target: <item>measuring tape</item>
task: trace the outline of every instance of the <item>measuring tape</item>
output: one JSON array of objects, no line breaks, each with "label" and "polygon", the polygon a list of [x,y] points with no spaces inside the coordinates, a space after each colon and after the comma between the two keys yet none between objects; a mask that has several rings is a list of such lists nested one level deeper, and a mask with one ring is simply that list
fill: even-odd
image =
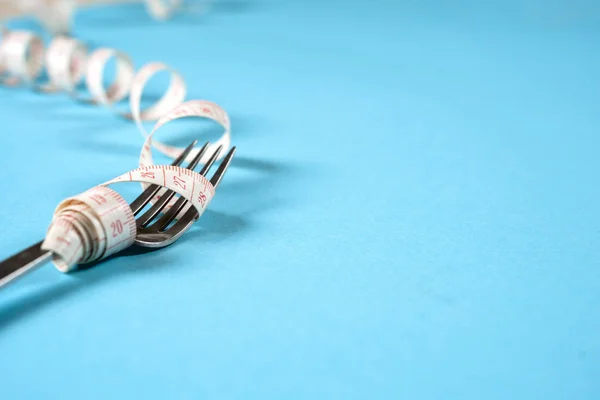
[{"label": "measuring tape", "polygon": [[118,4],[145,3],[146,9],[150,15],[156,20],[163,21],[168,19],[173,16],[176,12],[185,10],[198,12],[207,7],[208,0],[202,0],[203,5],[195,7],[185,4],[183,0],[90,0],[83,2],[79,0],[15,0],[13,5],[7,4],[1,4],[6,9],[4,14],[11,17],[29,15],[33,16],[40,21],[49,32],[54,35],[67,33],[71,31],[72,20],[76,10],[78,7],[92,6],[98,4]]},{"label": "measuring tape", "polygon": [[[157,197],[169,188],[191,203],[201,216],[213,197],[215,189],[204,176],[181,167],[154,165],[152,157],[152,147],[172,158],[176,158],[184,149],[157,142],[153,137],[159,128],[174,120],[187,117],[207,118],[220,124],[224,129],[222,136],[209,147],[200,162],[206,162],[217,146],[223,146],[219,159],[226,153],[231,144],[229,117],[223,108],[212,102],[204,100],[185,101],[186,87],[183,78],[167,65],[157,62],[146,64],[136,73],[130,59],[126,54],[110,48],[100,48],[88,55],[86,46],[76,39],[62,36],[54,38],[46,50],[41,39],[30,31],[10,31],[3,28],[0,40],[0,84],[15,87],[21,86],[45,93],[67,93],[77,100],[109,107],[129,96],[130,112],[119,114],[134,122],[145,139],[139,158],[139,167],[76,196],[66,199],[58,205],[42,246],[53,253],[53,262],[60,271],[67,272],[73,270],[77,265],[102,259],[132,245],[136,236],[137,228],[133,213],[125,199],[108,186],[120,182],[140,182],[143,189],[153,184],[164,187]],[[150,107],[141,110],[141,101],[144,88],[152,76],[165,70],[171,73],[171,81],[164,95]],[[116,60],[117,72],[114,82],[106,89],[103,84],[103,71],[111,58]],[[77,86],[84,80],[89,97],[82,97],[76,91]],[[149,134],[143,126],[144,121],[157,121]],[[194,149],[186,158],[189,162],[201,149]],[[44,82],[39,81],[44,68],[48,79]],[[169,209],[175,202],[173,197],[163,212]]]}]

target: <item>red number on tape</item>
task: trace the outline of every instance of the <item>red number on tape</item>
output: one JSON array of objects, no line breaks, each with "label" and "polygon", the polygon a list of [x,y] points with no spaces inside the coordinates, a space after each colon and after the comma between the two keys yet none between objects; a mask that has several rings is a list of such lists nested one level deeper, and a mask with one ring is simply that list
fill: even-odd
[{"label": "red number on tape", "polygon": [[186,188],[186,184],[185,180],[176,176],[173,176],[173,180],[174,184],[180,187],[185,190]]},{"label": "red number on tape", "polygon": [[201,204],[204,207],[207,199],[205,194],[201,192],[199,195],[198,200]]},{"label": "red number on tape", "polygon": [[99,205],[106,203],[107,201],[105,197],[101,195],[96,194],[89,197],[96,202]]},{"label": "red number on tape", "polygon": [[118,221],[111,223],[112,232],[112,236],[115,237],[122,233],[123,231],[123,226],[121,221],[120,220],[116,220]]}]

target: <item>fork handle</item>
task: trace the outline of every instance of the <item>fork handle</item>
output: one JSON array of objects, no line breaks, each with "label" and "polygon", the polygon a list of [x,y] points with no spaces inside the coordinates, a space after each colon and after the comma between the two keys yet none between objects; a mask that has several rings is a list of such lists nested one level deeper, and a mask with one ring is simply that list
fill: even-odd
[{"label": "fork handle", "polygon": [[49,251],[40,249],[44,240],[42,240],[5,260],[0,263],[0,288],[19,277],[50,260],[52,253]]}]

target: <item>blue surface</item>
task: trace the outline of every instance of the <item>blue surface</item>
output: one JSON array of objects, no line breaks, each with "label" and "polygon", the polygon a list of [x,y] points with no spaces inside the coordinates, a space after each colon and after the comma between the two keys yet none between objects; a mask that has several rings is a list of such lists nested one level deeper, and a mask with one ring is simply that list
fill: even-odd
[{"label": "blue surface", "polygon": [[[159,59],[179,70],[188,81],[190,98],[211,99],[229,111],[238,156],[205,216],[179,243],[161,251],[113,258],[92,269],[66,276],[47,266],[0,292],[0,370],[2,398],[108,399],[248,399],[600,399],[600,251],[599,130],[600,6],[592,1],[510,2],[220,1],[203,17],[181,16],[165,24],[153,22],[138,5],[84,11],[77,15],[76,34],[91,42],[128,51],[137,64]],[[61,96],[43,97],[24,90],[0,90],[1,149],[0,258],[41,238],[58,201],[135,167],[142,141],[134,126],[101,109],[83,106]],[[182,143],[196,136],[171,130],[173,140]]]}]

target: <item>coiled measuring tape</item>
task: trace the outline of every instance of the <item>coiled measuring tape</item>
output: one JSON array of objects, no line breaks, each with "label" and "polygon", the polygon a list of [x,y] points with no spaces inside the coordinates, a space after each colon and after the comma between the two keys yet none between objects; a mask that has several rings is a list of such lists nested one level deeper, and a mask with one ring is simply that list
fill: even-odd
[{"label": "coiled measuring tape", "polygon": [[[54,38],[46,50],[40,38],[30,31],[9,31],[3,28],[0,44],[0,82],[7,86],[16,87],[20,86],[47,93],[67,93],[77,100],[109,107],[129,96],[130,112],[120,114],[135,122],[140,132],[145,138],[139,158],[139,167],[76,196],[66,199],[57,207],[41,248],[53,252],[53,262],[60,271],[68,272],[80,264],[99,260],[115,253],[133,244],[137,230],[133,212],[123,197],[107,186],[121,182],[140,182],[143,190],[153,183],[162,186],[164,191],[170,189],[187,199],[201,216],[214,196],[214,188],[204,176],[180,167],[153,164],[152,147],[172,158],[176,158],[184,150],[152,140],[156,131],[169,122],[186,117],[207,118],[220,124],[224,129],[222,137],[210,146],[200,162],[206,162],[217,146],[224,146],[219,159],[227,151],[231,144],[229,117],[223,108],[212,102],[204,100],[184,101],[186,94],[185,82],[178,73],[163,63],[154,62],[145,65],[136,74],[132,62],[125,54],[110,48],[100,48],[88,55],[86,46],[78,40],[63,36]],[[144,88],[151,77],[163,70],[171,72],[171,81],[164,95],[154,105],[142,110],[141,101]],[[114,82],[106,89],[103,84],[103,72],[109,60],[116,59],[117,73]],[[84,80],[89,97],[82,99],[75,89]],[[143,125],[143,121],[157,121],[149,134]],[[43,69],[47,71],[48,81],[39,82]],[[186,159],[191,160],[201,149],[194,149]],[[164,210],[169,209],[177,199],[173,198]]]},{"label": "coiled measuring tape", "polygon": [[146,9],[150,16],[156,20],[163,21],[168,19],[177,12],[185,10],[199,12],[206,8],[209,0],[202,0],[200,5],[192,6],[185,4],[183,0],[89,0],[85,1],[77,0],[13,0],[12,4],[7,1],[1,1],[5,17],[12,17],[30,15],[39,20],[50,33],[55,34],[66,34],[71,30],[72,20],[77,8],[84,6],[89,6],[99,4],[112,4],[145,3]]}]

